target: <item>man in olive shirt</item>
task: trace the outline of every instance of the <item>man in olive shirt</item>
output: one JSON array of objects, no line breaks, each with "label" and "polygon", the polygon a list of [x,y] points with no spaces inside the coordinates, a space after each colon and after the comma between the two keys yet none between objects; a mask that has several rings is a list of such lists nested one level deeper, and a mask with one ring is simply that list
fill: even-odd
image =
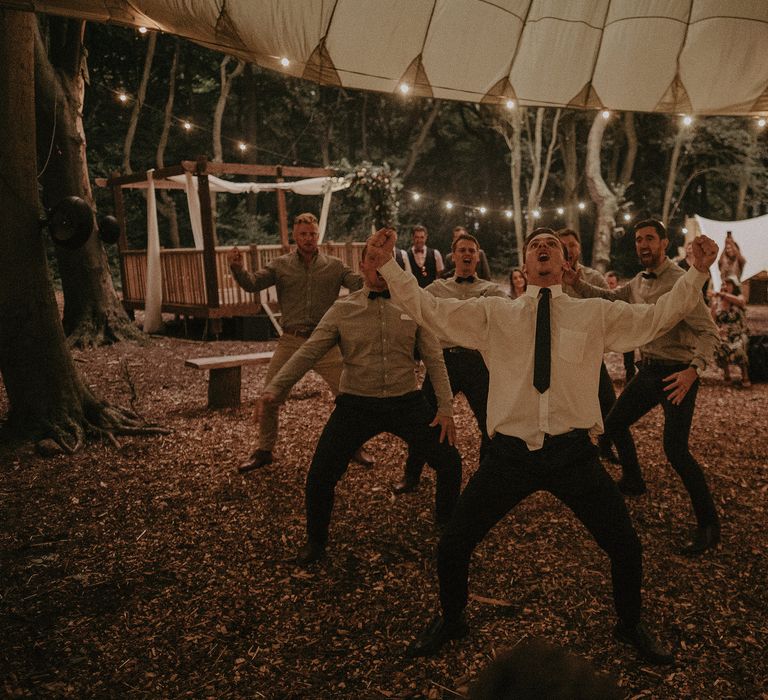
[{"label": "man in olive shirt", "polygon": [[[436,520],[439,526],[448,521],[460,492],[461,459],[453,444],[455,437],[450,386],[438,340],[431,333],[420,327],[390,299],[386,284],[366,258],[364,249],[362,267],[365,283],[363,289],[337,301],[323,317],[309,339],[270,381],[262,394],[259,407],[272,407],[286,397],[291,387],[331,348],[338,345],[344,360],[336,406],[319,439],[306,481],[307,543],[299,551],[297,562],[303,566],[320,559],[325,552],[336,484],[342,477],[353,454],[365,441],[382,432],[392,433],[405,440],[437,473],[436,500]],[[437,415],[418,389],[414,368],[415,347],[431,375],[437,397]]]},{"label": "man in olive shirt", "polygon": [[[689,493],[697,522],[692,541],[680,550],[685,554],[696,555],[716,546],[720,539],[719,518],[702,469],[690,452],[688,444],[700,375],[719,343],[718,331],[701,296],[693,312],[666,333],[640,347],[639,371],[627,385],[606,418],[605,429],[617,448],[623,472],[618,488],[626,495],[642,495],[646,491],[630,426],[658,404],[662,406],[665,421],[663,437],[664,452]],[[662,222],[650,218],[637,223],[634,228],[637,254],[645,270],[617,290],[602,290],[578,280],[571,281],[580,296],[624,301],[631,304],[652,303],[669,290],[685,272],[667,257],[668,235]]]},{"label": "man in olive shirt", "polygon": [[[581,263],[581,252],[580,235],[575,230],[568,228],[562,228],[557,231],[558,237],[565,246],[568,254],[568,262],[572,270],[576,272],[586,282],[594,286],[607,289],[608,285],[603,275],[597,270]],[[604,361],[601,366],[598,397],[600,402],[601,412],[604,421],[617,399],[612,381]],[[598,444],[601,458],[617,464],[618,460],[613,452],[610,438],[604,433],[598,437]],[[565,293],[578,299],[581,295],[569,284],[565,283],[561,286]]]},{"label": "man in olive shirt", "polygon": [[[248,292],[257,292],[275,284],[282,315],[282,332],[267,370],[266,384],[306,341],[324,314],[337,299],[342,285],[351,291],[361,289],[363,279],[337,258],[325,255],[318,250],[319,231],[317,218],[311,212],[295,216],[292,234],[296,244],[296,250],[273,260],[262,270],[251,272],[244,269],[242,254],[236,247],[227,254],[232,274],[239,285]],[[273,450],[278,434],[278,406],[267,406],[260,416],[258,449],[237,469],[242,473],[271,464],[273,460]],[[337,347],[329,347],[328,353],[315,364],[314,369],[329,385],[334,394],[338,393],[341,370],[341,356]],[[362,450],[355,458],[363,464],[370,466],[374,461]]]},{"label": "man in olive shirt", "polygon": [[[456,226],[452,231],[452,252],[447,255],[445,259],[445,267],[440,277],[445,279],[449,278],[454,274],[456,265],[454,257],[453,246],[459,236],[465,235],[469,235],[467,229],[462,226]],[[479,258],[477,266],[476,276],[484,280],[491,281],[491,275],[490,267],[485,252],[479,247]]]},{"label": "man in olive shirt", "polygon": [[[444,359],[453,394],[464,393],[481,431],[480,462],[488,447],[488,442],[486,410],[488,394],[488,371],[481,355],[477,350],[461,347],[449,342],[442,342]],[[464,299],[488,296],[507,297],[505,293],[497,284],[476,278],[480,249],[478,240],[464,230],[454,238],[451,255],[454,261],[454,274],[448,279],[438,279],[425,289],[436,297]],[[403,480],[392,487],[397,495],[416,490],[424,464],[415,451],[409,451]],[[436,406],[435,394],[430,375],[426,374],[422,390],[430,404]]]}]

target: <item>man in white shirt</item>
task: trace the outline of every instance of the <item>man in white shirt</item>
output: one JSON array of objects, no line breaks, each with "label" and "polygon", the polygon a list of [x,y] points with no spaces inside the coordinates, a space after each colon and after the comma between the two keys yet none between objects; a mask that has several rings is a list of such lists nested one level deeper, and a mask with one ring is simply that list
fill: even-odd
[{"label": "man in white shirt", "polygon": [[696,242],[696,265],[655,305],[612,304],[603,300],[574,299],[561,292],[562,275],[567,266],[565,248],[551,229],[537,229],[528,236],[524,252],[527,293],[513,301],[496,298],[461,300],[439,299],[422,290],[391,259],[396,232],[383,229],[376,234],[369,255],[390,288],[394,300],[419,323],[462,346],[479,349],[489,370],[488,430],[492,438],[489,453],[468,483],[440,540],[437,563],[442,611],[407,649],[410,656],[434,655],[447,641],[464,636],[468,632],[463,613],[468,599],[468,574],[472,551],[494,525],[527,496],[542,489],[551,493],[573,511],[610,558],[614,603],[619,619],[614,631],[616,638],[633,646],[648,663],[671,664],[674,656],[657,642],[641,621],[642,549],[619,490],[603,468],[588,433],[602,433],[597,381],[604,351],[624,352],[665,332],[695,307],[705,272],[717,257],[717,245],[705,236]]}]

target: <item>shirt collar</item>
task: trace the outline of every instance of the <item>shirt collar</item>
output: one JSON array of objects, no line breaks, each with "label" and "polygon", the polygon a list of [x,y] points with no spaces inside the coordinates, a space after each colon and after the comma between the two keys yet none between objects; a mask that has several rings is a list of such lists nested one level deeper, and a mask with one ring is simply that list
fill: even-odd
[{"label": "shirt collar", "polygon": [[670,259],[666,255],[663,260],[659,266],[650,270],[645,270],[645,272],[649,272],[653,273],[658,277],[670,267],[672,263]]},{"label": "shirt collar", "polygon": [[[541,287],[534,285],[529,283],[526,290],[525,289],[524,295],[534,298],[538,297]],[[552,298],[556,298],[563,294],[562,285],[550,285],[549,287],[552,297]]]}]

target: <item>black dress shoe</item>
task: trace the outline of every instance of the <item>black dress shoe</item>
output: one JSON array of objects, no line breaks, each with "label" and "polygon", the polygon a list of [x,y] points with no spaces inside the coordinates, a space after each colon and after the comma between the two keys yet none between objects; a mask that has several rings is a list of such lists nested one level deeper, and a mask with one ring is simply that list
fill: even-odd
[{"label": "black dress shoe", "polygon": [[646,485],[642,477],[629,477],[623,476],[617,483],[618,488],[623,495],[630,496],[639,496],[644,495],[647,491]]},{"label": "black dress shoe", "polygon": [[652,635],[642,622],[632,626],[619,622],[614,629],[614,636],[620,641],[633,646],[643,660],[653,665],[669,665],[674,663],[674,656],[670,650],[664,648]]},{"label": "black dress shoe", "polygon": [[248,460],[239,465],[237,469],[239,473],[246,473],[261,468],[270,464],[273,462],[273,456],[271,451],[258,449],[254,452]]},{"label": "black dress shoe", "polygon": [[416,639],[406,648],[406,656],[410,658],[435,655],[447,641],[462,638],[468,634],[468,627],[462,617],[450,621],[439,615],[435,617]]},{"label": "black dress shoe", "polygon": [[375,458],[362,447],[356,451],[352,460],[365,467],[373,467],[375,464]]},{"label": "black dress shoe", "polygon": [[719,522],[711,525],[696,528],[691,542],[680,550],[682,554],[692,556],[700,554],[717,546],[720,541],[721,532]]},{"label": "black dress shoe", "polygon": [[308,542],[299,549],[296,558],[296,563],[301,567],[305,567],[322,559],[325,555],[325,547],[316,543]]},{"label": "black dress shoe", "polygon": [[395,495],[399,495],[416,491],[419,484],[419,479],[415,479],[407,477],[392,486],[392,491]]}]

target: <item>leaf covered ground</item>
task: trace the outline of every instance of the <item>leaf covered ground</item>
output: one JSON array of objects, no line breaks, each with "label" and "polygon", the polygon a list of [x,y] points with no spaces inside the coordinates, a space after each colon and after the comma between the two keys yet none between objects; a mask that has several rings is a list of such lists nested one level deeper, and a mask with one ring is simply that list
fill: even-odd
[{"label": "leaf covered ground", "polygon": [[[768,487],[768,384],[745,390],[725,385],[716,370],[705,373],[692,429],[692,448],[704,466],[723,520],[723,546],[694,561],[675,554],[693,521],[689,499],[661,453],[661,410],[653,410],[633,429],[650,492],[628,504],[644,547],[645,605],[649,622],[678,652],[678,665],[667,670],[645,666],[611,638],[613,619],[607,561],[574,517],[548,494],[529,498],[495,528],[475,553],[471,575],[470,636],[433,659],[411,661],[402,656],[406,644],[436,610],[434,480],[428,471],[417,493],[395,498],[388,487],[400,476],[406,453],[401,442],[385,435],[370,443],[378,464],[370,470],[353,464],[339,486],[327,560],[305,572],[291,562],[304,537],[303,483],[315,442],[333,404],[322,380],[311,374],[298,385],[283,412],[277,462],[271,467],[241,477],[234,468],[256,443],[250,412],[263,380],[264,367],[244,369],[242,408],[208,411],[205,374],[183,366],[185,358],[269,349],[270,343],[212,342],[154,337],[148,346],[126,344],[75,353],[76,364],[98,395],[125,406],[133,404],[142,416],[174,430],[169,436],[123,438],[121,448],[95,443],[73,456],[39,457],[31,447],[7,442],[0,446],[0,683],[6,697],[458,698],[498,650],[538,636],[588,658],[598,671],[612,674],[629,698],[768,698],[768,628],[766,498]],[[463,397],[456,402],[465,480],[477,465],[478,437]],[[609,368],[621,388],[621,358],[609,355]],[[3,390],[0,397],[0,420],[8,411]]]}]

